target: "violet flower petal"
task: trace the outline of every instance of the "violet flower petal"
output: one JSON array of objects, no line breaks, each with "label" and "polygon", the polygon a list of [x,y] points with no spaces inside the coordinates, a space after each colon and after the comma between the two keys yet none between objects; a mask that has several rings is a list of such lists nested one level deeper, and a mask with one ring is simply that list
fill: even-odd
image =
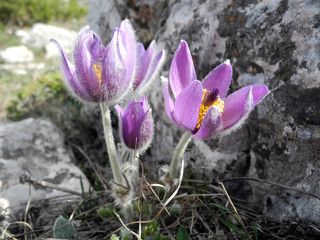
[{"label": "violet flower petal", "polygon": [[228,96],[225,100],[225,108],[222,114],[223,128],[225,130],[231,128],[239,128],[252,110],[269,92],[266,86],[262,85],[249,85],[235,92]]},{"label": "violet flower petal", "polygon": [[99,92],[99,80],[93,68],[92,63],[92,57],[90,53],[90,49],[93,42],[93,34],[88,26],[82,29],[79,34],[77,40],[74,51],[74,62],[77,76],[80,83],[89,93],[92,97],[98,101],[100,97]]},{"label": "violet flower petal", "polygon": [[120,28],[115,28],[114,34],[111,41],[107,47],[105,57],[103,61],[102,68],[102,86],[105,90],[105,98],[109,103],[120,97],[129,89],[129,85],[132,79],[134,69],[135,53],[135,40],[133,28],[128,20],[125,20],[121,23]]},{"label": "violet flower petal", "polygon": [[118,82],[125,77],[124,67],[125,69],[125,67],[120,60],[117,49],[117,44],[119,32],[119,28],[116,28],[113,34],[113,36],[111,40],[106,49],[106,52],[105,57],[103,61],[102,68],[102,76],[101,80],[103,89],[104,87],[105,95],[105,99],[109,102],[110,102],[116,98],[119,94],[119,90],[120,86],[119,86]]},{"label": "violet flower petal", "polygon": [[145,52],[145,49],[142,43],[138,42],[140,43],[137,43],[137,53],[136,53],[138,61],[140,61],[140,60],[143,56]]},{"label": "violet flower petal", "polygon": [[188,45],[185,41],[181,41],[180,45],[173,58],[170,70],[170,83],[174,96],[177,97],[184,88],[188,86],[191,82],[192,81],[197,79],[194,67],[193,61]]},{"label": "violet flower petal", "polygon": [[146,97],[144,97],[139,101],[131,101],[123,113],[122,108],[116,105],[116,110],[118,111],[121,118],[121,137],[123,142],[128,148],[137,150],[146,147],[147,143],[151,141],[153,134],[153,121]]},{"label": "violet flower petal", "polygon": [[149,69],[145,78],[144,83],[146,83],[146,81],[151,81],[149,80],[153,79],[154,75],[158,73],[159,68],[164,57],[164,51],[162,50],[157,54],[150,64]]},{"label": "violet flower petal", "polygon": [[[137,117],[132,113],[134,105],[133,104],[129,104],[124,113],[124,115],[122,119],[122,138],[125,144],[128,148],[132,148],[134,149],[136,145],[136,138],[137,134],[136,134],[138,126],[135,125],[136,122],[135,121],[134,117]],[[130,119],[130,117],[132,118],[134,119]]]},{"label": "violet flower petal", "polygon": [[71,63],[66,54],[64,50],[61,46],[56,40],[52,39],[50,41],[54,42],[58,47],[61,53],[61,57],[62,61],[61,62],[61,66],[63,73],[65,81],[71,93],[78,97],[87,101],[91,101],[93,100],[91,97],[81,85],[78,81],[75,70],[74,66]]},{"label": "violet flower petal", "polygon": [[149,65],[147,73],[143,80],[135,91],[139,94],[143,94],[144,91],[150,87],[158,75],[159,70],[161,69],[164,62],[165,56],[165,54],[163,50],[162,50],[155,56],[154,56]]},{"label": "violet flower petal", "polygon": [[114,106],[117,112],[122,119],[124,112],[122,108],[118,105],[116,105]]},{"label": "violet flower petal", "polygon": [[141,85],[147,80],[146,75],[148,71],[150,65],[154,50],[155,46],[155,41],[153,41],[150,45],[148,49],[145,51],[143,46],[140,42],[138,45],[137,52],[137,67],[134,81],[132,85],[134,90],[136,89]]},{"label": "violet flower petal", "polygon": [[169,84],[170,83],[166,82],[164,84],[164,95],[165,109],[168,117],[175,123],[177,123],[174,117],[174,103],[170,95],[169,90]]},{"label": "violet flower petal", "polygon": [[270,91],[268,89],[265,85],[256,84],[258,85],[252,85],[252,92],[253,102],[254,106],[253,107],[257,105],[264,97],[268,95]]},{"label": "violet flower petal", "polygon": [[138,135],[139,137],[137,143],[136,149],[140,149],[138,150],[143,151],[147,148],[148,148],[152,140],[154,133],[154,126],[151,110],[148,110],[142,120],[140,127],[140,131]]},{"label": "violet flower petal", "polygon": [[214,136],[222,130],[222,119],[220,113],[218,109],[214,107],[210,107],[204,118],[200,128],[193,136],[196,139],[205,139],[210,138]]},{"label": "violet flower petal", "polygon": [[136,44],[134,30],[129,20],[125,19],[120,25],[119,30],[119,38],[118,47],[119,55],[123,64],[125,67],[126,73],[126,77],[125,79],[121,81],[122,85],[121,88],[125,90],[127,90],[129,85],[132,80],[133,77],[136,51]]},{"label": "violet flower petal", "polygon": [[140,101],[133,101],[128,105],[124,114],[123,136],[124,140],[124,141],[128,147],[132,149],[136,149],[139,143],[140,138],[139,134],[141,125],[146,113],[148,110],[148,108],[144,102],[146,98],[147,97],[143,97]]},{"label": "violet flower petal", "polygon": [[101,64],[104,57],[106,50],[106,48],[101,44],[101,40],[95,33],[91,33],[93,34],[93,41],[90,47],[90,53],[92,57],[92,62],[95,64],[100,62]]},{"label": "violet flower petal", "polygon": [[190,130],[194,130],[195,129],[198,118],[200,108],[202,99],[203,91],[201,82],[197,80],[195,80],[190,83],[178,96],[175,101],[174,112],[174,116],[178,124]]},{"label": "violet flower petal", "polygon": [[217,89],[219,90],[219,94],[221,99],[224,99],[229,88],[230,83],[232,78],[232,68],[228,60],[218,66],[212,71],[206,77],[203,82],[203,88],[209,90]]}]

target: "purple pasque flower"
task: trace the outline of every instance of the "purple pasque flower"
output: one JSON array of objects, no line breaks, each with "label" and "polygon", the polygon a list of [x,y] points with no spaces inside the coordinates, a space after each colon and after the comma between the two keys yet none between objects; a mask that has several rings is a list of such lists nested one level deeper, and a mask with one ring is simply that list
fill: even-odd
[{"label": "purple pasque flower", "polygon": [[133,78],[135,57],[135,38],[134,31],[128,19],[121,22],[120,27],[115,29],[113,35],[111,42],[105,47],[101,45],[101,39],[86,26],[79,33],[75,46],[73,57],[74,61],[74,66],[69,60],[64,50],[56,40],[52,40],[57,44],[61,52],[62,58],[62,68],[66,83],[72,95],[82,100],[90,102],[105,102],[109,104],[113,103],[127,91]]},{"label": "purple pasque flower", "polygon": [[247,86],[231,94],[227,98],[226,96],[232,77],[232,68],[228,60],[221,64],[208,74],[202,83],[197,79],[192,58],[186,41],[181,41],[180,45],[172,61],[169,78],[171,89],[175,99],[172,99],[169,92],[169,84],[166,80],[164,84],[164,91],[165,107],[167,114],[172,121],[177,125],[192,132],[194,138],[199,139],[206,139],[212,137],[221,132],[228,133],[240,127],[253,109],[269,92],[268,88],[263,85],[253,85]]},{"label": "purple pasque flower", "polygon": [[151,142],[153,137],[154,127],[151,111],[149,107],[148,102],[146,97],[142,97],[140,101],[134,100],[130,102],[125,110],[124,110],[118,105],[115,106],[120,118],[120,134],[122,141],[128,149],[136,150],[142,152],[148,148]]},{"label": "purple pasque flower", "polygon": [[163,64],[165,58],[165,54],[164,49],[157,53],[157,45],[155,41],[152,41],[150,45],[146,51],[142,43],[137,43],[137,49],[136,68],[135,75],[132,86],[132,90],[137,93],[141,93],[150,86],[150,84],[156,77]]}]

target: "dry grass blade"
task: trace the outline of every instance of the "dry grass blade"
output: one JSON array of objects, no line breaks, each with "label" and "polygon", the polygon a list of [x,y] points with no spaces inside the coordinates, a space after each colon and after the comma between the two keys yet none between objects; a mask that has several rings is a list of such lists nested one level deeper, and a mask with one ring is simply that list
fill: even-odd
[{"label": "dry grass blade", "polygon": [[242,219],[234,205],[224,185],[222,182],[219,182],[219,183],[224,191],[228,199],[228,200],[232,207],[234,212],[235,212],[236,215],[241,226],[246,233],[249,240],[251,238],[249,233],[248,232]]},{"label": "dry grass blade", "polygon": [[139,223],[140,221],[139,226],[139,237],[141,238],[142,227],[141,222],[141,217],[142,215],[140,211],[139,216]]},{"label": "dry grass blade", "polygon": [[164,204],[162,208],[159,211],[151,220],[143,221],[137,221],[131,222],[127,224],[123,224],[123,226],[117,229],[110,234],[105,237],[104,239],[106,239],[113,235],[115,233],[119,231],[124,227],[127,227],[134,224],[145,224],[153,222],[154,220],[158,218],[165,209],[164,207],[166,207],[177,194],[181,186],[182,181],[183,177],[184,169],[184,158],[182,158],[180,175],[179,177],[179,181],[178,185],[176,189],[169,198]]},{"label": "dry grass blade", "polygon": [[5,236],[6,236],[11,239],[16,240],[17,240],[14,236],[6,231],[6,229],[3,229],[1,226],[0,228],[1,232],[0,239],[6,239]]},{"label": "dry grass blade", "polygon": [[[28,191],[28,196],[29,194],[27,204],[25,209],[24,220],[26,222],[27,222],[27,218],[28,212],[30,206],[31,200],[31,185],[29,182]],[[24,225],[24,229],[25,237],[24,235],[25,240],[27,240],[27,229],[26,225]]]},{"label": "dry grass blade", "polygon": [[[138,236],[140,235],[136,233],[131,230],[127,227],[128,223],[127,225],[125,224],[124,223],[121,218],[119,214],[114,210],[113,212],[116,216],[124,228],[130,232],[132,234],[138,238],[136,239],[142,240],[140,236]],[[138,222],[140,222],[139,220]]]},{"label": "dry grass blade", "polygon": [[181,186],[182,181],[183,177],[184,169],[184,157],[182,157],[181,166],[180,174],[179,179],[178,187],[176,189],[170,197],[165,203],[164,205],[167,206],[171,201],[177,194]]},{"label": "dry grass blade", "polygon": [[76,212],[85,200],[83,198],[74,209],[72,212],[72,214],[70,216],[68,221],[70,222],[70,220],[71,222]]},{"label": "dry grass blade", "polygon": [[[16,224],[22,224],[27,227],[32,231],[33,231],[33,229],[31,225],[26,222],[18,221],[10,223],[3,229],[1,227],[2,231],[1,239],[4,239],[4,235],[12,235],[8,233],[7,234],[7,230],[11,225]],[[13,239],[15,239],[14,237]]]},{"label": "dry grass blade", "polygon": [[156,198],[160,203],[167,213],[169,216],[170,214],[166,207],[163,203],[159,198],[155,192],[152,187],[145,178],[145,181],[148,186]]}]

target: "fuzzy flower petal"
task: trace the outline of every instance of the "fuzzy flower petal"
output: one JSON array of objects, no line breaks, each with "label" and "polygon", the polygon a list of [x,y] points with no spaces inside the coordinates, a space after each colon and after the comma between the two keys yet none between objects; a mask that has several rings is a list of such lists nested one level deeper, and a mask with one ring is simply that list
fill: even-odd
[{"label": "fuzzy flower petal", "polygon": [[211,72],[208,75],[204,80],[203,83],[203,88],[207,89],[208,90],[218,89],[219,90],[219,94],[222,99],[225,97],[229,87],[232,77],[232,68],[229,61],[227,61],[217,67]]},{"label": "fuzzy flower petal", "polygon": [[197,81],[192,81],[178,96],[176,99],[174,107],[174,114],[175,118],[179,125],[183,126],[185,128],[192,130],[195,128],[198,118],[198,116],[200,108],[202,96],[202,86],[201,82],[196,80]]},{"label": "fuzzy flower petal", "polygon": [[126,147],[133,150],[144,151],[150,144],[153,136],[154,128],[153,121],[151,113],[151,110],[148,105],[147,98],[143,96],[140,101],[133,101],[128,104],[127,108],[123,111],[121,107],[117,105],[115,107],[119,114],[120,120],[121,138]]},{"label": "fuzzy flower petal", "polygon": [[268,88],[263,85],[253,85],[245,87],[225,98],[232,78],[232,68],[228,60],[216,67],[213,71],[208,74],[203,83],[196,80],[192,58],[186,42],[182,41],[172,61],[170,72],[170,83],[175,99],[170,98],[170,92],[168,83],[164,82],[164,95],[166,111],[170,119],[177,125],[182,128],[189,130],[195,139],[206,139],[214,136],[221,132],[228,133],[235,130],[240,127],[253,109],[269,92]]},{"label": "fuzzy flower petal", "polygon": [[93,95],[94,98],[99,98],[99,80],[93,68],[92,63],[92,54],[88,54],[91,50],[91,46],[94,42],[93,34],[88,26],[82,29],[79,34],[75,47],[73,56],[75,65],[76,73],[79,81],[84,88]]},{"label": "fuzzy flower petal", "polygon": [[105,95],[105,99],[111,102],[115,99],[121,98],[129,88],[130,83],[133,79],[134,68],[135,54],[135,41],[133,28],[128,20],[125,20],[121,23],[120,28],[115,29],[113,37],[107,48],[105,56],[102,67],[102,83],[104,83],[106,88]]},{"label": "fuzzy flower petal", "polygon": [[166,112],[168,116],[172,121],[176,123],[176,121],[174,117],[174,103],[170,95],[169,90],[169,84],[170,83],[166,82],[164,84],[164,92],[165,108]]},{"label": "fuzzy flower petal", "polygon": [[174,96],[177,97],[184,88],[188,86],[191,82],[197,79],[196,74],[194,67],[193,61],[188,45],[185,41],[181,41],[180,45],[173,58],[170,70],[170,83]]},{"label": "fuzzy flower petal", "polygon": [[64,78],[65,78],[66,86],[67,84],[68,88],[73,95],[78,96],[83,99],[87,101],[93,101],[92,97],[89,94],[86,90],[78,81],[74,66],[71,63],[66,54],[64,50],[59,43],[55,40],[51,40],[52,42],[56,43],[61,53],[61,66]]},{"label": "fuzzy flower petal", "polygon": [[153,41],[150,45],[146,52],[143,45],[144,44],[139,43],[137,47],[137,59],[138,61],[137,68],[134,81],[133,84],[133,90],[135,90],[144,80],[148,70],[148,68],[152,58],[155,46],[155,42]]},{"label": "fuzzy flower petal", "polygon": [[106,102],[106,104],[112,104],[124,95],[125,92],[130,89],[130,85],[133,78],[135,59],[135,47],[136,43],[133,28],[128,20],[124,20],[119,27],[115,29],[113,37],[107,48],[102,46],[100,38],[87,27],[84,27],[79,33],[75,46],[73,55],[74,61],[74,68],[66,56],[62,48],[55,39],[52,41],[56,42],[61,52],[63,73],[65,76],[66,82],[72,94],[82,100],[92,102]]},{"label": "fuzzy flower petal", "polygon": [[153,56],[153,58],[148,67],[148,70],[145,76],[138,89],[139,91],[143,91],[141,89],[147,88],[149,85],[155,78],[162,67],[165,58],[165,54],[164,50],[163,50],[158,53],[158,54]]},{"label": "fuzzy flower petal", "polygon": [[142,44],[138,42],[137,49],[137,55],[136,70],[134,80],[132,86],[133,91],[141,95],[145,90],[149,88],[150,85],[156,77],[162,66],[164,62],[165,57],[164,50],[157,52],[157,45],[155,41],[152,41],[150,45],[146,51]]},{"label": "fuzzy flower petal", "polygon": [[205,116],[200,128],[194,135],[193,137],[196,139],[206,139],[211,137],[215,135],[220,131],[222,130],[222,119],[219,110],[214,107],[210,107],[208,111]]},{"label": "fuzzy flower petal", "polygon": [[243,88],[235,92],[228,96],[225,100],[225,108],[222,115],[223,125],[223,129],[225,130],[231,127],[237,128],[238,124],[236,123],[242,123],[253,109],[269,92],[266,86],[262,85],[251,85]]}]

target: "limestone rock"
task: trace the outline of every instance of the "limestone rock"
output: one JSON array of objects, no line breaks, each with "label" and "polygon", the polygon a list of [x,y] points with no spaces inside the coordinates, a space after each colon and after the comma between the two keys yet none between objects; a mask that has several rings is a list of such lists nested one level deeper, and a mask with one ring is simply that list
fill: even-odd
[{"label": "limestone rock", "polygon": [[26,203],[31,196],[31,205],[33,200],[46,199],[58,196],[65,195],[66,193],[48,188],[44,188],[40,186],[31,186],[31,193],[29,196],[29,184],[20,184],[19,177],[24,174],[33,178],[49,182],[81,193],[80,175],[84,185],[84,189],[87,191],[89,187],[89,183],[85,176],[77,166],[72,163],[73,155],[69,152],[64,143],[64,139],[62,134],[58,128],[48,121],[44,120],[30,118],[19,122],[11,122],[1,121],[0,126],[0,209],[6,212],[7,214]]},{"label": "limestone rock", "polygon": [[23,45],[19,46],[15,46],[6,48],[4,51],[0,52],[0,60],[4,61],[6,63],[24,63],[31,62],[34,60],[34,56],[33,52]]},{"label": "limestone rock", "polygon": [[0,70],[3,70],[13,72],[16,74],[21,75],[25,75],[31,70],[39,70],[44,68],[45,67],[44,63],[38,63],[30,62],[32,63],[28,63],[10,64],[0,64]]},{"label": "limestone rock", "polygon": [[[196,142],[188,147],[192,149],[184,155],[189,165],[196,168],[198,172],[204,172],[209,179],[236,177],[256,177],[301,189],[320,196],[319,178],[320,172],[320,63],[319,39],[320,33],[320,5],[318,1],[310,0],[260,0],[226,1],[222,0],[206,1],[177,0],[149,1],[140,0],[135,2],[92,0],[89,12],[89,24],[106,42],[110,39],[113,28],[119,24],[121,19],[128,18],[132,21],[140,41],[147,45],[151,36],[167,51],[167,61],[162,74],[167,77],[172,57],[182,38],[188,42],[195,64],[198,79],[203,79],[213,68],[226,59],[230,59],[233,66],[233,79],[229,93],[249,84],[265,84],[272,91],[256,109],[241,130],[228,136],[220,136],[212,140]],[[281,220],[286,217],[298,217],[311,221],[319,222],[320,208],[319,200],[265,184],[238,181],[226,184],[232,195],[246,200],[259,211]],[[178,129],[170,123],[165,115],[161,83],[160,78],[151,92],[147,93],[151,100],[156,127],[155,135],[150,160],[157,159],[151,163],[160,165],[170,161],[170,156],[181,135]],[[144,163],[149,164],[147,160],[149,156],[144,156]],[[107,24],[107,19],[113,19],[112,24]],[[104,3],[104,8],[96,8]],[[105,9],[109,9],[107,18]],[[312,208],[314,214],[308,214]]]},{"label": "limestone rock", "polygon": [[103,1],[92,1],[90,2],[90,6],[87,18],[88,19],[88,23],[91,29],[100,36],[103,34],[105,37],[103,38],[104,42],[109,41],[112,37],[113,30],[118,26],[121,21],[121,17],[117,10],[116,5],[116,1],[105,1],[101,0]]},{"label": "limestone rock", "polygon": [[45,48],[47,53],[46,57],[48,58],[59,55],[59,51],[54,43],[49,42],[50,39],[54,39],[58,40],[60,44],[61,44],[68,54],[72,52],[77,35],[77,32],[72,30],[67,29],[46,24],[40,23],[35,23],[31,29],[27,31],[25,30],[20,30],[16,31],[16,35],[20,37],[22,42],[31,46],[41,48]]}]

